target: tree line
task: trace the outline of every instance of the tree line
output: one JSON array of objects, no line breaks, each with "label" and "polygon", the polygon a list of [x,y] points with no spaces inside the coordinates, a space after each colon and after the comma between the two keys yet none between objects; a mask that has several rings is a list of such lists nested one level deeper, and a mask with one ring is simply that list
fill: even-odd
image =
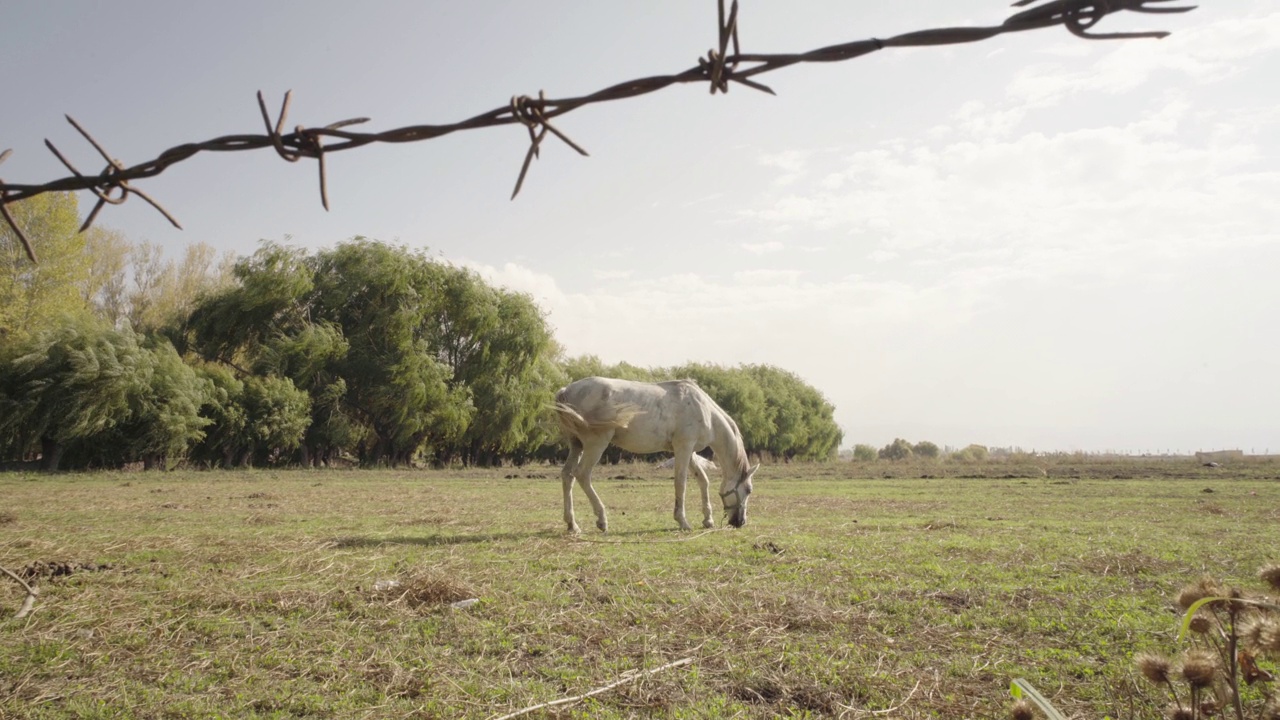
[{"label": "tree line", "polygon": [[185,462],[203,466],[453,463],[488,465],[557,459],[563,451],[549,408],[556,389],[581,376],[600,375],[645,380],[693,378],[738,421],[749,453],[788,460],[833,458],[842,439],[829,401],[793,373],[767,365],[731,367],[693,363],[667,369],[605,364],[594,356],[567,358],[530,296],[491,286],[472,271],[430,258],[425,253],[360,237],[315,252],[268,241],[249,257],[219,257],[208,245],[191,246],[180,261],[166,260],[159,249],[98,228],[77,235],[78,208],[71,194],[47,194],[11,206],[43,261],[31,266],[7,227],[0,232],[0,462],[34,461],[46,469],[112,467],[135,463],[158,468]]}]

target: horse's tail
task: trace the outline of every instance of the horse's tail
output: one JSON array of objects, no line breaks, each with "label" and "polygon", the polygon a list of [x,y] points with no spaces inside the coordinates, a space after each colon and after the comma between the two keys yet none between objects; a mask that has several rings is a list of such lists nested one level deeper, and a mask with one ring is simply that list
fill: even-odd
[{"label": "horse's tail", "polygon": [[617,429],[626,428],[634,417],[642,412],[638,405],[628,404],[613,407],[613,416],[608,418],[586,417],[571,405],[561,402],[555,402],[553,407],[562,428],[570,434],[576,436],[603,429]]}]

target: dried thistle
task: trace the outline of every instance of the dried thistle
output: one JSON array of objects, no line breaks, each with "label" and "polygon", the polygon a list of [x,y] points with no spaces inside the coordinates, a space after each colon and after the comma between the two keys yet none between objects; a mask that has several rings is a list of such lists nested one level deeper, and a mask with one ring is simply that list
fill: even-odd
[{"label": "dried thistle", "polygon": [[1013,705],[1011,709],[1011,718],[1014,720],[1033,720],[1034,714],[1032,705],[1026,700],[1019,699]]},{"label": "dried thistle", "polygon": [[1251,615],[1240,623],[1237,630],[1241,644],[1256,651],[1262,651],[1264,644],[1264,637],[1269,639],[1274,633],[1275,621],[1267,617],[1259,615]]},{"label": "dried thistle", "polygon": [[1202,614],[1198,613],[1190,620],[1189,629],[1193,632],[1199,634],[1206,634],[1211,628],[1211,623],[1209,619]]},{"label": "dried thistle", "polygon": [[1168,685],[1171,681],[1172,663],[1167,657],[1153,653],[1141,653],[1135,657],[1135,662],[1143,676],[1152,683],[1156,685]]},{"label": "dried thistle", "polygon": [[1183,655],[1181,666],[1181,675],[1192,689],[1201,689],[1212,685],[1216,676],[1217,668],[1215,658],[1210,652],[1203,650],[1191,650]]},{"label": "dried thistle", "polygon": [[1194,603],[1207,597],[1218,597],[1224,594],[1221,588],[1211,578],[1203,577],[1196,583],[1185,586],[1180,592],[1177,598],[1178,605],[1184,609],[1189,609]]},{"label": "dried thistle", "polygon": [[1267,583],[1275,590],[1280,591],[1280,565],[1268,565],[1260,569],[1258,575],[1261,580]]},{"label": "dried thistle", "polygon": [[1273,619],[1266,619],[1257,623],[1261,626],[1258,635],[1258,640],[1255,646],[1261,654],[1280,655],[1280,623]]}]

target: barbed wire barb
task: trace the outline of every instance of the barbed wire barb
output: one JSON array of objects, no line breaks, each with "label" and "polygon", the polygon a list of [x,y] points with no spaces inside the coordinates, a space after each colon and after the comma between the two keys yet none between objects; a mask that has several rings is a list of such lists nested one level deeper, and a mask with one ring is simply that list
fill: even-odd
[{"label": "barbed wire barb", "polygon": [[547,103],[544,91],[539,90],[539,97],[536,101],[527,96],[513,96],[510,105],[510,115],[527,128],[530,138],[530,146],[525,156],[511,199],[515,198],[520,191],[533,159],[539,157],[541,142],[549,132],[554,135],[583,156],[589,156],[588,152],[551,124],[543,111]]},{"label": "barbed wire barb", "polygon": [[[1153,3],[1175,2],[1179,0],[1097,0],[1082,3],[1077,0],[1050,0],[1043,5],[1011,16],[1005,23],[1030,22],[1045,20],[1063,24],[1072,34],[1085,39],[1098,40],[1121,39],[1161,39],[1171,34],[1164,31],[1156,31],[1117,33],[1091,33],[1087,31],[1108,14],[1123,10],[1151,14],[1172,14],[1189,12],[1199,6],[1162,7]],[[1039,0],[1017,0],[1012,7],[1024,7]]]},{"label": "barbed wire barb", "polygon": [[[199,153],[252,150],[270,147],[289,163],[304,157],[317,159],[322,207],[329,209],[326,155],[375,143],[407,143],[439,138],[457,131],[518,124],[524,125],[531,138],[511,198],[518,196],[534,159],[539,158],[542,141],[551,133],[583,156],[589,154],[549,121],[588,104],[639,97],[677,84],[709,82],[711,93],[726,93],[733,82],[776,96],[776,92],[753,77],[801,63],[825,63],[846,61],[888,48],[934,46],[977,42],[1008,33],[1060,26],[1077,36],[1088,40],[1163,38],[1170,33],[1163,31],[1101,33],[1091,32],[1106,16],[1125,11],[1149,14],[1186,13],[1197,6],[1165,6],[1178,0],[1016,0],[1011,7],[1021,8],[998,25],[939,28],[906,33],[892,37],[858,40],[799,53],[743,53],[739,44],[739,0],[733,0],[726,11],[725,0],[717,0],[717,44],[691,68],[679,73],[653,76],[618,83],[584,96],[549,100],[541,90],[537,99],[516,95],[505,105],[452,124],[406,126],[369,134],[343,129],[369,120],[356,118],[311,128],[299,125],[288,135],[284,130],[293,95],[287,90],[274,124],[261,91],[257,95],[265,135],[232,135],[172,147],[153,159],[128,168],[113,157],[69,115],[67,119],[107,161],[106,169],[94,177],[81,174],[47,138],[44,143],[73,175],[41,184],[9,184],[0,179],[0,213],[23,245],[31,262],[37,261],[34,249],[6,206],[44,193],[89,190],[99,199],[80,230],[87,230],[105,204],[119,205],[131,194],[139,195],[178,228],[182,226],[152,198],[128,183],[136,179],[153,177]],[[0,163],[10,155],[8,149],[0,155]]]}]

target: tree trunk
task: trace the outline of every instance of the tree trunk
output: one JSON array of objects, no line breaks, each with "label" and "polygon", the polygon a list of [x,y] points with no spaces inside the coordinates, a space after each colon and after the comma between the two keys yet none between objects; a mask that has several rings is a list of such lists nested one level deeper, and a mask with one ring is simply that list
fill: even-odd
[{"label": "tree trunk", "polygon": [[63,444],[46,437],[41,440],[42,451],[41,466],[41,470],[48,472],[56,472],[59,468],[60,463],[64,448]]}]

